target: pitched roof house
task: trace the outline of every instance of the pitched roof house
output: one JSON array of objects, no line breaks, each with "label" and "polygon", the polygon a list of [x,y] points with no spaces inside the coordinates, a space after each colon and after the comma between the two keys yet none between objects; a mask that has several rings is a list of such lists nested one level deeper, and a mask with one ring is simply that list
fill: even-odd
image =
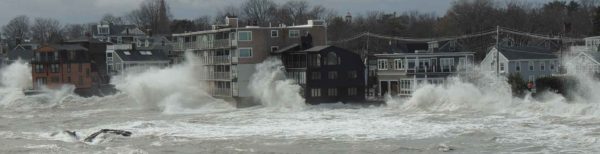
[{"label": "pitched roof house", "polygon": [[[538,78],[549,76],[558,72],[559,61],[558,56],[553,53],[552,50],[545,48],[529,46],[522,47],[514,46],[500,46],[499,49],[496,47],[491,47],[488,53],[481,63],[482,69],[494,72],[498,72],[503,75],[520,74],[521,78],[526,81],[534,81]],[[499,50],[499,63],[496,63],[496,55]]]}]

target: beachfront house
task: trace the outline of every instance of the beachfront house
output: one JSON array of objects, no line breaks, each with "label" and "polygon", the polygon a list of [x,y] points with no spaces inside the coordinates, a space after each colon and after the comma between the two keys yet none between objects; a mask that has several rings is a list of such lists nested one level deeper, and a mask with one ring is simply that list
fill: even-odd
[{"label": "beachfront house", "polygon": [[[550,49],[530,46],[502,46],[498,47],[495,46],[490,48],[489,51],[484,59],[481,63],[481,69],[507,76],[513,74],[519,74],[524,81],[530,81],[535,82],[536,79],[544,77],[550,76],[559,72],[559,59],[557,55],[553,54]],[[496,63],[497,59],[499,59],[499,63]]]},{"label": "beachfront house", "polygon": [[388,94],[392,96],[410,96],[418,86],[426,83],[433,84],[439,84],[444,83],[446,79],[450,76],[468,72],[472,70],[474,59],[474,53],[466,51],[458,42],[451,40],[449,41],[434,41],[424,44],[429,47],[424,50],[413,50],[415,51],[402,50],[399,52],[374,54],[377,68],[378,95],[381,96]]}]

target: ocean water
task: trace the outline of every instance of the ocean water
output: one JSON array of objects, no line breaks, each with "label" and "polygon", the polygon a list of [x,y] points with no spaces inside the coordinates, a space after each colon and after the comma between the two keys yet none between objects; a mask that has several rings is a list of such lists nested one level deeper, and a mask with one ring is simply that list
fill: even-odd
[{"label": "ocean water", "polygon": [[[188,63],[163,69],[138,70],[126,73],[113,79],[113,83],[121,92],[112,96],[84,98],[74,95],[72,86],[51,90],[39,95],[26,96],[19,90],[30,85],[31,81],[27,74],[30,70],[26,63],[18,63],[2,68],[0,76],[0,153],[445,153],[600,153],[600,109],[596,95],[584,94],[569,102],[560,95],[549,93],[535,99],[530,97],[520,98],[512,97],[506,81],[481,72],[467,77],[455,77],[443,85],[422,85],[411,98],[388,98],[384,106],[358,106],[336,103],[312,106],[304,104],[297,93],[298,87],[293,82],[282,77],[280,62],[273,58],[258,66],[258,73],[253,77],[251,87],[255,96],[264,105],[247,108],[235,108],[221,100],[213,98],[203,92],[205,87],[198,79],[202,73],[197,60],[191,59]],[[133,132],[130,137],[103,133],[91,142],[84,142],[84,137],[102,129],[117,129]],[[580,80],[587,82],[577,90],[594,93],[600,87],[599,82],[581,75]],[[76,136],[69,135],[66,130],[75,132]]]}]

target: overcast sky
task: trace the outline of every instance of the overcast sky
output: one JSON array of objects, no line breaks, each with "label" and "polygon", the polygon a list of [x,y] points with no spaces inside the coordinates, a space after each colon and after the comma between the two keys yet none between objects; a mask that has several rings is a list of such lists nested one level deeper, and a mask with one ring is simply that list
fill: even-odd
[{"label": "overcast sky", "polygon": [[[32,19],[36,17],[49,17],[57,19],[63,24],[97,22],[104,14],[109,13],[119,16],[123,15],[138,7],[143,0],[0,0],[0,25],[5,25],[12,18],[19,15],[27,15]],[[349,11],[354,14],[369,11],[403,12],[417,10],[423,12],[432,12],[442,16],[445,13],[453,0],[307,0],[311,5],[319,4],[335,10],[340,14],[344,14]],[[176,19],[188,18],[191,19],[203,15],[208,15],[213,16],[219,8],[232,4],[240,4],[244,0],[167,0],[171,8],[172,13]],[[273,0],[278,3],[283,3],[287,0]],[[527,0],[530,1],[545,1],[543,0]]]}]

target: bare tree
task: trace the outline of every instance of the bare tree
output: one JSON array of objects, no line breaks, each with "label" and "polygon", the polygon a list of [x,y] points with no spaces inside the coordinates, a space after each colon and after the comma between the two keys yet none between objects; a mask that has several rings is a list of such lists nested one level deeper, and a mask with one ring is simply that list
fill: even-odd
[{"label": "bare tree", "polygon": [[[10,20],[8,24],[2,28],[3,33],[6,38],[10,40],[11,43],[14,43],[14,40],[19,39],[23,39],[27,37],[28,37],[30,30],[30,25],[29,18],[26,16],[22,15],[16,17],[11,20]],[[13,45],[15,44],[10,44]]]},{"label": "bare tree", "polygon": [[164,0],[146,0],[141,3],[139,8],[131,12],[127,17],[130,23],[132,23],[143,29],[150,29],[150,32],[154,34],[169,34],[170,32],[169,28],[170,18],[169,20],[170,14],[170,7],[166,4]]},{"label": "bare tree", "polygon": [[124,22],[122,18],[123,17],[117,17],[111,14],[105,14],[100,21],[100,23],[109,24],[121,25],[125,23]]},{"label": "bare tree", "polygon": [[80,24],[71,24],[65,26],[62,31],[65,38],[66,39],[75,39],[79,38],[84,37],[85,28],[84,25]]},{"label": "bare tree", "polygon": [[243,4],[241,9],[245,16],[245,19],[258,25],[265,25],[271,20],[273,16],[272,12],[273,13],[277,6],[272,0],[248,0]]},{"label": "bare tree", "polygon": [[210,29],[211,24],[210,20],[211,22],[211,17],[209,16],[202,16],[200,17],[199,17],[193,20],[193,22],[197,29],[195,30],[205,30]]},{"label": "bare tree", "polygon": [[33,39],[42,43],[52,43],[56,42],[61,41],[62,37],[60,30],[60,24],[58,20],[50,18],[35,18],[33,26],[31,27]]},{"label": "bare tree", "polygon": [[213,23],[224,23],[224,20],[225,16],[234,16],[238,17],[241,16],[240,7],[238,7],[234,5],[229,5],[227,6],[222,8],[218,10],[215,16]]}]

